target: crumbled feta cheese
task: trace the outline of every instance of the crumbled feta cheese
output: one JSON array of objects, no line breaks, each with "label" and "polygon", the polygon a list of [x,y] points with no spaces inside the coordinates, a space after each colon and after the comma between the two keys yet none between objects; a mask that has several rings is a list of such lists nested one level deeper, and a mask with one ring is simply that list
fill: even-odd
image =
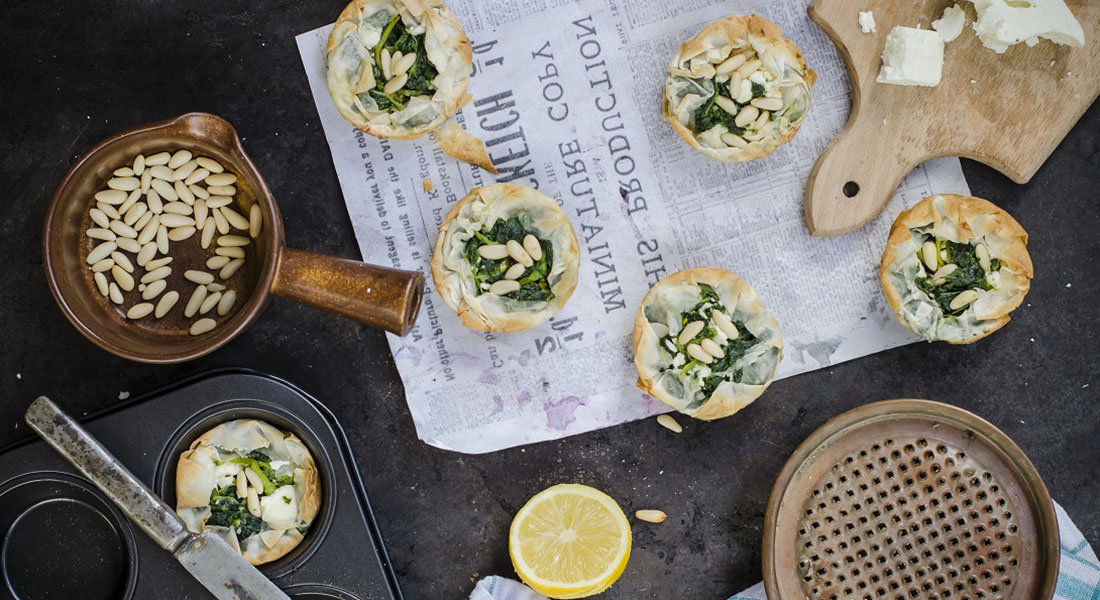
[{"label": "crumbled feta cheese", "polygon": [[739,104],[745,104],[752,100],[752,82],[748,79],[744,80],[742,80],[740,89],[738,95],[735,99]]},{"label": "crumbled feta cheese", "polygon": [[269,496],[260,497],[261,511],[261,518],[273,529],[289,529],[297,526],[297,517],[298,509],[293,485],[287,485],[278,488]]},{"label": "crumbled feta cheese", "polygon": [[977,12],[977,21],[972,25],[983,45],[998,53],[1004,53],[1010,46],[1025,40],[1029,46],[1036,45],[1040,36],[1056,43],[1080,48],[1084,46],[1084,33],[1080,24],[1063,0],[971,0]]},{"label": "crumbled feta cheese", "polygon": [[892,29],[888,35],[882,55],[883,65],[877,78],[877,82],[901,85],[935,86],[940,83],[943,63],[944,41],[940,34],[936,31],[897,26]]},{"label": "crumbled feta cheese", "polygon": [[932,27],[941,34],[945,42],[951,42],[961,34],[964,27],[966,18],[964,10],[957,4],[953,6],[945,9],[940,19],[932,22]]},{"label": "crumbled feta cheese", "polygon": [[857,20],[862,32],[865,34],[876,33],[876,25],[872,11],[859,11]]},{"label": "crumbled feta cheese", "polygon": [[677,368],[682,367],[686,362],[686,357],[681,353],[677,353],[674,357],[672,361],[672,367]]}]

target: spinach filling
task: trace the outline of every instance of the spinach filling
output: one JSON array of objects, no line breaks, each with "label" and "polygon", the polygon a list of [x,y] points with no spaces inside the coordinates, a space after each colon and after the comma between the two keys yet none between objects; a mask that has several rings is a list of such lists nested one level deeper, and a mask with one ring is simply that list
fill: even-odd
[{"label": "spinach filling", "polygon": [[211,515],[205,524],[233,528],[239,540],[244,540],[261,531],[262,527],[262,520],[252,515],[247,509],[246,500],[237,497],[235,485],[232,484],[212,490],[210,500]]},{"label": "spinach filling", "polygon": [[[509,268],[518,263],[510,257],[498,260],[484,258],[478,253],[478,248],[487,244],[505,244],[512,239],[521,244],[526,236],[534,233],[525,228],[517,216],[506,219],[498,219],[490,230],[475,232],[473,237],[468,241],[464,251],[465,260],[471,265],[474,284],[478,295],[486,292],[486,288],[493,283],[502,279]],[[534,235],[542,249],[542,257],[531,266],[526,268],[520,277],[516,280],[520,285],[520,289],[502,296],[523,301],[548,301],[554,297],[548,278],[553,262],[553,247],[551,243]]]},{"label": "spinach filling", "polygon": [[[735,115],[724,110],[716,102],[717,97],[721,95],[735,102],[739,110],[749,103],[738,103],[734,98],[729,88],[729,80],[720,82],[715,79],[710,79],[714,92],[705,102],[696,109],[693,115],[694,130],[698,133],[707,131],[719,124],[723,125],[731,132],[737,135],[743,135],[748,132],[746,128],[740,127],[735,124]],[[767,92],[763,85],[752,82],[752,97],[757,98],[765,96]]]},{"label": "spinach filling", "polygon": [[[915,280],[915,285],[937,303],[944,315],[953,316],[961,315],[970,305],[964,306],[954,310],[950,308],[951,301],[962,292],[973,289],[990,290],[992,286],[987,280],[988,273],[983,269],[977,256],[975,246],[968,243],[957,243],[949,240],[928,236],[920,241],[920,245],[928,241],[933,241],[940,256],[943,262],[939,267],[949,264],[955,264],[958,268],[947,276],[942,284],[936,284],[932,273]],[[991,273],[999,270],[1001,266],[1000,259],[991,259]],[[936,268],[928,267],[934,272]]]},{"label": "spinach filling", "polygon": [[[431,95],[436,91],[433,82],[439,72],[427,57],[424,41],[425,34],[413,35],[408,32],[399,13],[388,21],[378,42],[373,49],[373,71],[375,82],[375,87],[359,94],[360,100],[365,102],[364,95],[372,98],[380,109],[391,113],[404,109],[411,98],[423,95]],[[408,80],[401,89],[391,94],[386,94],[383,90],[387,81],[380,66],[382,55],[384,48],[391,56],[399,50],[403,55],[416,54],[416,60],[407,72]]]},{"label": "spinach filling", "polygon": [[699,282],[700,299],[693,308],[681,313],[681,328],[694,321],[701,321],[706,324],[697,336],[685,344],[679,344],[675,335],[666,335],[660,342],[661,348],[673,356],[682,355],[689,360],[678,370],[681,377],[687,377],[690,371],[699,366],[707,366],[712,373],[701,380],[702,397],[696,397],[687,408],[697,408],[709,397],[723,381],[741,382],[743,377],[743,369],[733,369],[734,364],[759,342],[759,338],[750,332],[741,321],[730,318],[740,335],[735,339],[729,340],[722,348],[725,356],[707,365],[691,357],[686,351],[687,345],[700,343],[703,339],[712,339],[718,332],[711,324],[710,313],[715,310],[725,312],[725,308],[712,286]]}]

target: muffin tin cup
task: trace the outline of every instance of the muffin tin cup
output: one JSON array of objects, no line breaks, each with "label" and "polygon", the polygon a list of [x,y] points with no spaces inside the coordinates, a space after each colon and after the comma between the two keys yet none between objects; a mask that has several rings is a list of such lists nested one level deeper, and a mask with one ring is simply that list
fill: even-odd
[{"label": "muffin tin cup", "polygon": [[[250,370],[226,369],[190,379],[87,419],[83,424],[123,465],[174,508],[176,461],[195,439],[221,422],[254,417],[301,438],[316,462],[322,491],[321,507],[299,545],[279,559],[257,567],[296,600],[402,600],[347,439],[333,415],[319,402],[289,384]],[[168,589],[173,600],[207,600],[210,594],[150,538],[133,528],[123,513],[47,444],[36,438],[0,449],[0,575],[0,600],[54,599],[123,600],[166,597]]]}]

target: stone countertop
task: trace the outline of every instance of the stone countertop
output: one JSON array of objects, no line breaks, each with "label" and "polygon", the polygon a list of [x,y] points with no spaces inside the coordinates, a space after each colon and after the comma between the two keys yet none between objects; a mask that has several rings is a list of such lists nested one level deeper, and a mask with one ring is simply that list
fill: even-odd
[{"label": "stone countertop", "polygon": [[117,404],[121,392],[137,395],[215,366],[247,366],[287,379],[324,401],[348,431],[403,590],[409,599],[465,598],[479,574],[512,575],[506,535],[512,516],[533,493],[558,482],[582,482],[607,491],[627,509],[661,508],[670,516],[661,526],[635,522],[633,556],[623,578],[604,598],[690,598],[720,600],[760,579],[761,525],[770,488],[785,459],[802,439],[832,416],[868,402],[895,397],[931,398],[972,410],[1001,428],[1029,454],[1057,499],[1094,544],[1100,541],[1100,334],[1097,300],[1100,295],[1100,105],[1092,107],[1028,185],[1017,185],[986,166],[963,161],[974,194],[995,201],[1028,228],[1036,274],[1030,295],[1006,328],[972,347],[917,344],[777,382],[762,399],[734,417],[708,424],[680,418],[686,430],[678,436],[647,420],[563,440],[479,456],[465,456],[435,449],[418,441],[383,334],[337,317],[276,298],[253,327],[220,351],[186,365],[154,366],[126,362],[91,345],[66,321],[49,294],[41,265],[41,226],[52,189],[77,155],[116,130],[198,109],[228,117],[280,203],[290,247],[351,258],[360,256],[293,37],[335,19],[343,0],[308,3],[280,0],[251,5],[198,0],[187,3],[125,1],[44,3],[18,0],[0,7],[4,29],[0,81],[4,82],[4,110],[0,112],[0,175],[6,195],[0,206],[0,255],[4,260],[0,323],[6,345],[0,353],[0,444],[28,434],[20,415],[35,395],[47,394],[76,416]]}]

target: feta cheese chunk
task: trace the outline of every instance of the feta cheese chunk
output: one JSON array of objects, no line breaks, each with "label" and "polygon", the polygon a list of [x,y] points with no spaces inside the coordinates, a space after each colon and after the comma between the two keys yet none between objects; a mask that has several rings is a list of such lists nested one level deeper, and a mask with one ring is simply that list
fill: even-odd
[{"label": "feta cheese chunk", "polygon": [[260,498],[262,520],[273,529],[289,529],[297,526],[298,507],[293,485],[286,485],[275,489],[271,496],[264,496]]},{"label": "feta cheese chunk", "polygon": [[953,6],[945,9],[940,19],[932,22],[932,28],[939,32],[942,36],[945,42],[951,42],[961,34],[965,24],[965,12],[958,3]]},{"label": "feta cheese chunk", "polygon": [[858,23],[862,32],[865,34],[876,33],[876,25],[872,11],[860,11],[858,14]]},{"label": "feta cheese chunk", "polygon": [[1083,29],[1063,0],[971,0],[979,16],[973,26],[983,44],[997,53],[1004,53],[1009,46],[1025,41],[1030,46],[1037,44],[1040,37],[1048,39],[1056,43],[1081,48],[1085,42]]},{"label": "feta cheese chunk", "polygon": [[877,82],[900,85],[934,87],[940,83],[942,71],[944,51],[944,39],[937,31],[897,26],[888,33],[882,55],[883,65],[877,78]]}]

